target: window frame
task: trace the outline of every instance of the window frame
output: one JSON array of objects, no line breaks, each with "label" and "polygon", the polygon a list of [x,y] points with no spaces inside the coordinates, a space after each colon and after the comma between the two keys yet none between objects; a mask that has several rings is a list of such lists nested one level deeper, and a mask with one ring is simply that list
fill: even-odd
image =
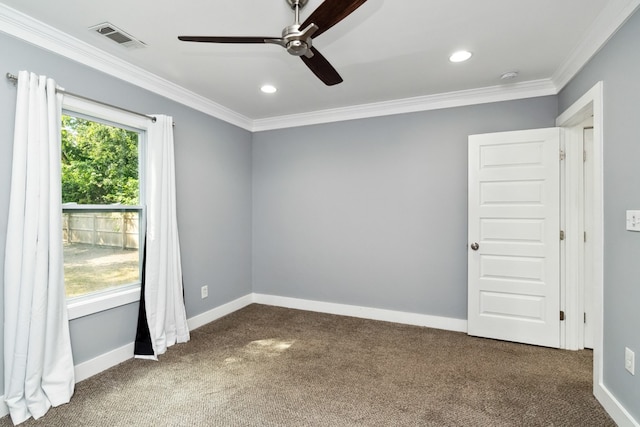
[{"label": "window frame", "polygon": [[[80,117],[85,119],[92,120],[138,132],[139,166],[138,170],[139,182],[139,206],[123,206],[123,210],[135,210],[139,212],[140,250],[143,250],[146,210],[145,185],[145,166],[147,136],[151,120],[137,115],[69,95],[64,95],[62,105],[62,114]],[[135,283],[130,285],[125,285],[112,289],[104,290],[81,296],[66,298],[69,321],[74,319],[140,301],[141,283]],[[100,210],[94,205],[84,205],[66,206],[62,205],[64,210]]]}]

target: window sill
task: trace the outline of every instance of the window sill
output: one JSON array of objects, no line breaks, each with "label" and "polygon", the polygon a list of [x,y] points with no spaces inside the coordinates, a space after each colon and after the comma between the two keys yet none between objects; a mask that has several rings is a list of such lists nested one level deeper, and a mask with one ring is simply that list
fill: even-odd
[{"label": "window sill", "polygon": [[69,320],[75,319],[117,307],[139,301],[141,288],[139,284],[135,286],[126,288],[121,290],[80,298],[68,300],[67,307]]}]

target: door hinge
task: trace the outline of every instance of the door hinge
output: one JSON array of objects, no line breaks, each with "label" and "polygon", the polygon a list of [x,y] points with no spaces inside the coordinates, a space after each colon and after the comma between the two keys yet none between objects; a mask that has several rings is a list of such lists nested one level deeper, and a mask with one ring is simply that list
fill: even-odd
[{"label": "door hinge", "polygon": [[587,321],[587,316],[585,311],[584,316],[584,322],[586,325]]},{"label": "door hinge", "polygon": [[583,237],[583,241],[586,242],[587,242],[587,234],[585,230]]},{"label": "door hinge", "polygon": [[564,311],[560,311],[560,321],[564,321],[565,319],[565,313]]},{"label": "door hinge", "polygon": [[561,162],[563,160],[565,160],[566,154],[565,156],[565,152],[564,150],[560,150],[560,158]]},{"label": "door hinge", "polygon": [[565,232],[562,230],[560,230],[560,240],[563,241],[565,240]]}]

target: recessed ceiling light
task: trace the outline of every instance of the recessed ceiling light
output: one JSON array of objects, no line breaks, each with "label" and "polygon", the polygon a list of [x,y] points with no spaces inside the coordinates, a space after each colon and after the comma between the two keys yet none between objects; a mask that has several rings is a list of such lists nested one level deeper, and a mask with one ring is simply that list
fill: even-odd
[{"label": "recessed ceiling light", "polygon": [[463,62],[471,58],[472,54],[471,52],[462,50],[454,53],[448,59],[452,62]]},{"label": "recessed ceiling light", "polygon": [[261,87],[261,91],[264,93],[271,94],[276,92],[277,90],[277,88],[272,85],[264,85]]}]

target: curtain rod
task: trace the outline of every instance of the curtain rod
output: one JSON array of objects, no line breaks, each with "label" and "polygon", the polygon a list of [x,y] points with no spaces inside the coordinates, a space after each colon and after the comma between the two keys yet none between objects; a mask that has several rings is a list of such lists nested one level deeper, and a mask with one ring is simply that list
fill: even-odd
[{"label": "curtain rod", "polygon": [[[63,90],[65,89],[56,88],[56,92],[67,95],[77,98],[96,103],[109,107],[133,114],[150,119],[152,122],[156,123],[156,117],[142,113],[130,110],[110,104],[80,95]],[[16,84],[18,80],[18,77],[8,72],[6,74],[6,78]]]}]

